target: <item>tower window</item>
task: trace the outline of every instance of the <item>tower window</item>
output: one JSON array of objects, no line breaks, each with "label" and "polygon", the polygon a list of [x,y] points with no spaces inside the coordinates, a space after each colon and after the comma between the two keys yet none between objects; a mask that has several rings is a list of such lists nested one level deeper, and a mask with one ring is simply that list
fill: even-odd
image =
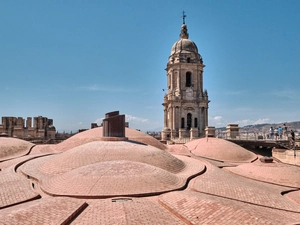
[{"label": "tower window", "polygon": [[198,122],[196,117],[194,120],[194,127],[197,128],[198,126]]},{"label": "tower window", "polygon": [[187,116],[187,130],[190,130],[192,126],[192,117],[191,113],[188,113]]},{"label": "tower window", "polygon": [[186,75],[186,87],[191,87],[191,72],[187,72]]},{"label": "tower window", "polygon": [[187,58],[187,63],[190,63],[190,58]]},{"label": "tower window", "polygon": [[184,128],[184,118],[181,118],[181,128]]}]

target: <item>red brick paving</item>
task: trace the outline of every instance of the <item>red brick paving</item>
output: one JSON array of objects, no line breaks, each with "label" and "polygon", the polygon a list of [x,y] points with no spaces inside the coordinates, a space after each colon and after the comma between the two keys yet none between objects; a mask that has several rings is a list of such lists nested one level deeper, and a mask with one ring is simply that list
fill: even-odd
[{"label": "red brick paving", "polygon": [[60,152],[55,146],[57,145],[49,144],[47,145],[37,145],[33,147],[30,153],[31,154],[38,154],[45,153],[43,154],[52,153],[56,153]]},{"label": "red brick paving", "polygon": [[39,197],[39,194],[33,191],[30,187],[30,182],[25,178],[20,176],[13,171],[13,168],[8,169],[0,172],[0,185],[1,189],[0,194],[0,209],[6,207],[22,202],[31,200],[35,198]]},{"label": "red brick paving", "polygon": [[300,205],[300,190],[296,191],[294,191],[284,194],[284,196],[292,201],[294,201],[296,203]]},{"label": "red brick paving", "polygon": [[241,177],[236,176],[230,173],[211,165],[206,164],[207,166],[207,171],[202,175],[197,177],[190,182],[189,187],[190,188],[195,191],[213,195],[250,203],[253,204],[290,211],[300,212],[300,206],[289,200],[280,194],[283,192],[293,190],[292,188],[283,187],[265,183],[256,181],[249,179]]},{"label": "red brick paving", "polygon": [[41,180],[49,177],[48,175],[41,172],[39,168],[42,164],[50,160],[56,156],[54,155],[44,155],[46,156],[31,159],[31,160],[25,163],[24,163],[18,167],[18,171],[24,175],[25,176],[29,176],[37,180]]},{"label": "red brick paving", "polygon": [[1,162],[0,163],[0,168],[1,170],[5,170],[7,168],[11,168],[9,167],[14,166],[31,159],[37,157],[46,155],[44,154],[35,154],[37,155],[32,155],[20,156],[20,157],[5,161]]},{"label": "red brick paving", "polygon": [[158,198],[161,204],[188,224],[223,224],[221,225],[230,224],[263,224],[261,225],[270,224],[277,224],[275,225],[284,224],[298,224],[300,221],[300,213],[296,213],[259,206],[245,203],[246,202],[237,201],[220,197],[200,193],[196,193],[192,191],[181,191],[177,192],[173,192],[162,195]]},{"label": "red brick paving", "polygon": [[81,208],[85,205],[85,201],[81,200],[66,198],[45,198],[37,200],[27,203],[25,203],[21,206],[16,206],[2,210],[0,212],[0,224],[11,225],[19,225],[46,224],[48,225],[67,224],[66,222],[70,221],[71,218],[74,213]]},{"label": "red brick paving", "polygon": [[137,225],[146,224],[177,225],[181,225],[185,224],[178,218],[170,213],[169,211],[162,207],[157,203],[150,201],[146,198],[128,198],[126,202],[126,197],[122,202],[122,198],[114,198],[115,202],[112,201],[113,199],[98,200],[88,201],[89,206],[84,211],[72,224],[120,224]]}]

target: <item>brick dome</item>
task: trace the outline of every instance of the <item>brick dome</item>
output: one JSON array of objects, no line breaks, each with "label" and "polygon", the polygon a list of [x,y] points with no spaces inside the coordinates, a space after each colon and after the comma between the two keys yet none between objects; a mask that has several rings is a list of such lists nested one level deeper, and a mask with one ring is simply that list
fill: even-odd
[{"label": "brick dome", "polygon": [[190,142],[185,145],[194,155],[206,158],[224,162],[251,162],[257,159],[257,155],[236,144],[232,143],[232,142],[221,139],[215,138],[202,138]]},{"label": "brick dome", "polygon": [[1,142],[0,149],[0,161],[1,161],[18,157],[28,154],[33,146],[35,145],[31,143],[20,139],[14,138],[12,138],[0,137],[0,144]]},{"label": "brick dome", "polygon": [[166,151],[148,145],[126,141],[93,141],[79,146],[56,155],[45,157],[27,162],[20,167],[22,173],[35,178],[40,182],[42,190],[50,195],[99,197],[120,196],[147,196],[184,188],[188,180],[196,175],[205,171],[205,166],[197,160],[182,156],[175,157]]}]

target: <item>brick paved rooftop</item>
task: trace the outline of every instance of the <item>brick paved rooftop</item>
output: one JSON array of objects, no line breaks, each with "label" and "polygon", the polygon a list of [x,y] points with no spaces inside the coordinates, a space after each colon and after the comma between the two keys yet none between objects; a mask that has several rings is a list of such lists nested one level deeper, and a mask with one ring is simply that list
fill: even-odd
[{"label": "brick paved rooftop", "polygon": [[96,128],[78,134],[57,145],[35,145],[13,138],[0,138],[0,224],[300,224],[300,171],[298,167],[277,162],[264,163],[259,160],[259,156],[237,145],[217,138],[199,139],[186,144],[165,146],[155,139],[141,132],[127,128],[125,132],[128,141],[102,141],[102,128]]}]

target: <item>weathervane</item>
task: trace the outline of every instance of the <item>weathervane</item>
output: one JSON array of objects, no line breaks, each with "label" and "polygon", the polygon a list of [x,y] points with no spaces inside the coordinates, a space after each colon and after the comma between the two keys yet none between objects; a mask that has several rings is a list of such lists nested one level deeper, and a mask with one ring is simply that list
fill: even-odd
[{"label": "weathervane", "polygon": [[182,14],[183,20],[183,24],[185,24],[185,20],[186,16],[184,11],[182,12],[183,16]]}]

